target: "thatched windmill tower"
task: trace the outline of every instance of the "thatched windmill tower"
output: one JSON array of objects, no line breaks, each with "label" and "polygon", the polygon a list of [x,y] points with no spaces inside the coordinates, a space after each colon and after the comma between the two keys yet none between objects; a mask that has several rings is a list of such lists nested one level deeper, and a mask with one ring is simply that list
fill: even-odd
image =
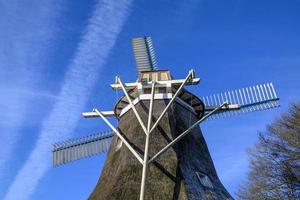
[{"label": "thatched windmill tower", "polygon": [[[190,71],[185,79],[173,79],[168,70],[158,70],[150,37],[133,39],[133,48],[138,71],[138,80],[133,83],[122,83],[120,77],[116,77],[116,82],[110,86],[114,89],[122,89],[124,94],[115,105],[114,110],[105,112],[95,109],[91,112],[83,113],[84,117],[101,117],[110,127],[113,131],[103,134],[99,134],[55,144],[53,151],[54,166],[60,165],[78,159],[99,153],[109,148],[105,165],[98,183],[89,198],[94,199],[189,199],[193,200],[206,199],[232,199],[220,181],[218,177],[205,141],[198,125],[208,118],[225,117],[229,115],[266,109],[278,106],[278,99],[272,84],[265,84],[205,97],[201,99],[186,90],[183,86],[199,84],[200,79],[196,77],[194,71]],[[107,119],[108,115],[118,118],[118,126],[116,129]]]}]

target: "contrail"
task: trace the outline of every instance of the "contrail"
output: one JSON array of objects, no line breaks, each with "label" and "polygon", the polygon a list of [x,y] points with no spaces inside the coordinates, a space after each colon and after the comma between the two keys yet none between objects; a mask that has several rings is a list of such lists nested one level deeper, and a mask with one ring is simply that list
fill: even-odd
[{"label": "contrail", "polygon": [[10,1],[1,1],[0,36],[0,106],[2,110],[0,114],[0,118],[6,120],[1,120],[0,125],[0,181],[0,193],[2,197],[5,187],[6,175],[9,174],[9,165],[13,157],[13,152],[21,136],[20,131],[28,118],[27,114],[28,110],[33,108],[31,101],[37,97],[34,91],[31,96],[21,90],[33,91],[36,86],[39,82],[41,77],[35,77],[45,69],[47,61],[47,55],[51,54],[52,49],[49,43],[55,43],[57,36],[57,20],[61,14],[61,7],[65,4],[61,0],[57,1],[52,0],[42,3],[38,0],[33,0],[27,3],[16,0]]},{"label": "contrail", "polygon": [[48,118],[43,121],[41,132],[37,141],[36,145],[22,168],[18,173],[12,184],[6,194],[5,199],[28,199],[35,189],[39,181],[51,166],[51,155],[50,151],[52,141],[57,140],[64,139],[71,134],[72,130],[75,128],[80,116],[78,113],[82,110],[92,89],[96,82],[100,69],[103,65],[110,51],[113,47],[117,38],[128,15],[131,0],[111,1],[113,0],[104,0],[98,2],[90,19],[85,33],[75,53],[74,58],[69,66],[58,99],[53,108]]}]

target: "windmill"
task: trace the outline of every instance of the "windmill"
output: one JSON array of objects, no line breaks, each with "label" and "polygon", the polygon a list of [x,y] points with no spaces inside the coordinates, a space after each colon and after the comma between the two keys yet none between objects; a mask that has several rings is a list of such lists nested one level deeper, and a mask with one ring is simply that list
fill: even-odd
[{"label": "windmill", "polygon": [[[112,129],[109,131],[80,138],[59,142],[53,145],[53,166],[59,166],[80,159],[108,151],[106,162],[100,178],[89,199],[206,199],[233,199],[222,184],[217,175],[205,141],[198,125],[206,120],[210,120],[218,118],[223,118],[234,115],[274,108],[279,106],[279,101],[272,83],[262,84],[211,95],[200,98],[188,91],[185,86],[199,84],[200,78],[196,77],[194,70],[190,70],[184,79],[174,79],[171,75],[169,70],[160,70],[157,66],[151,37],[133,38],[132,45],[137,68],[138,78],[136,82],[128,83],[123,83],[120,77],[116,76],[115,83],[111,84],[112,90],[121,90],[125,93],[116,103],[113,111],[101,111],[97,109],[82,114],[86,118],[100,117]],[[115,117],[118,121],[118,128],[113,126],[107,117]]]}]

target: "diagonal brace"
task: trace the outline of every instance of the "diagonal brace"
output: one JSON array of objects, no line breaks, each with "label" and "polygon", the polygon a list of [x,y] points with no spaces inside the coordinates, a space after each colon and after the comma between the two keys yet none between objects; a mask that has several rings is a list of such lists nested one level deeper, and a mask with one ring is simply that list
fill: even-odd
[{"label": "diagonal brace", "polygon": [[157,120],[152,127],[149,133],[150,133],[154,130],[161,120],[166,112],[167,112],[168,109],[174,101],[179,94],[182,89],[187,82],[194,73],[194,71],[192,70],[190,70],[189,73],[182,84],[180,86],[174,95],[165,108]]},{"label": "diagonal brace", "polygon": [[117,80],[120,84],[124,93],[125,93],[126,97],[130,104],[133,110],[135,115],[136,115],[136,117],[138,120],[145,134],[147,135],[148,132],[142,120],[135,107],[133,103],[128,94],[128,93],[125,88],[124,85],[121,80],[120,77],[117,77]]},{"label": "diagonal brace", "polygon": [[104,121],[116,134],[122,141],[132,153],[138,160],[141,164],[145,164],[143,162],[143,160],[139,155],[128,142],[120,133],[106,118],[99,110],[95,109],[92,110],[97,113]]},{"label": "diagonal brace", "polygon": [[216,108],[212,111],[207,114],[202,118],[196,122],[190,127],[185,131],[178,136],[171,142],[162,149],[148,161],[148,165],[149,164],[154,161],[154,160],[160,156],[171,147],[179,141],[186,135],[191,132],[191,130],[210,116],[216,112],[221,109],[229,103],[225,102],[224,103],[220,105],[220,106]]}]

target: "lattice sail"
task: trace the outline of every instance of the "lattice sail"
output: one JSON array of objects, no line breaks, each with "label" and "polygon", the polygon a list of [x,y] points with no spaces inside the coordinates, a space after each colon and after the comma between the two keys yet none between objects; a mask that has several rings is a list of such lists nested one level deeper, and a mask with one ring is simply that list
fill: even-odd
[{"label": "lattice sail", "polygon": [[112,138],[115,134],[111,131],[107,132],[104,132],[87,136],[85,137],[72,139],[60,142],[53,144],[53,151],[52,149],[53,157],[53,166],[57,166],[71,162],[75,160],[77,160],[91,156],[101,153],[106,152],[109,148]]},{"label": "lattice sail", "polygon": [[226,101],[231,105],[237,105],[230,109],[224,109],[217,113],[212,116],[208,119],[221,118],[227,117],[233,115],[240,114],[257,111],[279,107],[279,98],[278,98],[274,87],[272,83],[262,84],[258,85],[230,91],[207,96],[202,98],[205,105],[205,110],[210,111],[221,104]]},{"label": "lattice sail", "polygon": [[150,71],[155,70],[157,69],[157,65],[156,61],[155,54],[151,38],[149,37],[142,37],[140,38],[133,38],[132,41],[132,46],[138,73],[142,72],[143,71]]}]

